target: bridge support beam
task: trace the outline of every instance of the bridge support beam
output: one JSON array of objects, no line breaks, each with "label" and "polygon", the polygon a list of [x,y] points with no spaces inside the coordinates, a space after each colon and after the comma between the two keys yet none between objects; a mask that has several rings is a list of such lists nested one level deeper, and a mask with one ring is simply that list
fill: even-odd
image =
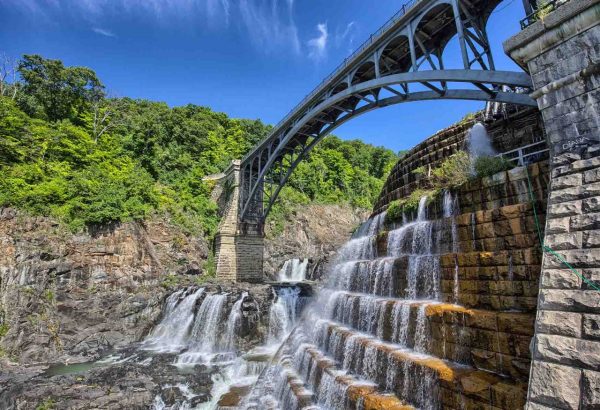
[{"label": "bridge support beam", "polygon": [[221,188],[221,193],[219,201],[222,211],[222,219],[215,240],[216,275],[219,280],[234,282],[251,282],[255,283],[264,281],[263,268],[264,236],[262,226],[257,223],[240,222],[239,214],[240,208],[239,204],[240,192],[240,160],[235,160],[230,166],[219,181]]},{"label": "bridge support beam", "polygon": [[[600,408],[600,294],[594,287],[600,288],[600,244],[598,230],[600,226],[600,51],[600,0],[577,0],[566,3],[540,21],[530,26],[504,44],[505,51],[518,63],[529,68],[535,89],[531,96],[536,99],[543,116],[551,154],[551,175],[544,241],[546,251],[543,256],[534,339],[532,343],[532,361],[526,409],[585,409]],[[579,275],[572,271],[556,254],[572,265]]]}]

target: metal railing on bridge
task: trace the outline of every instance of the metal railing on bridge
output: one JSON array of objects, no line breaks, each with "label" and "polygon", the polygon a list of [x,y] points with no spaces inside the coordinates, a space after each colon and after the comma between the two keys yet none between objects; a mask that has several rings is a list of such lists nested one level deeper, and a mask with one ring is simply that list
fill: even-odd
[{"label": "metal railing on bridge", "polygon": [[[324,86],[347,67],[357,55],[361,54],[365,50],[401,18],[405,15],[407,11],[422,0],[409,0],[389,19],[353,52],[348,56],[308,94],[295,106],[273,127],[273,131],[266,136],[261,142],[270,138],[285,122],[289,120],[298,109],[323,90]],[[244,157],[242,161],[251,155],[252,151]]]},{"label": "metal railing on bridge", "polygon": [[571,0],[538,0],[537,6],[533,12],[528,15],[522,20],[520,21],[521,29],[524,29],[536,22],[543,19],[546,15],[557,9],[559,7],[569,2]]}]

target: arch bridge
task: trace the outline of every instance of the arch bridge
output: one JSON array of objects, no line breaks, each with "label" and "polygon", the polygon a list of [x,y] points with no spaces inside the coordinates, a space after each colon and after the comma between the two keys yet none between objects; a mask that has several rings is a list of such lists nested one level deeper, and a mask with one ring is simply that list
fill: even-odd
[{"label": "arch bridge", "polygon": [[[350,56],[346,59],[274,127],[270,133],[239,162],[234,163],[227,174],[234,178],[235,192],[230,200],[217,237],[217,272],[247,270],[240,266],[241,258],[251,255],[261,260],[247,269],[262,272],[262,244],[258,238],[262,236],[264,222],[281,190],[296,167],[308,154],[317,143],[336,128],[355,117],[372,110],[396,104],[415,101],[452,99],[490,101],[530,106],[538,106],[528,94],[519,91],[531,88],[531,79],[525,72],[496,71],[486,28],[490,15],[503,0],[413,0],[406,4],[387,22]],[[458,68],[447,68],[444,61],[446,46],[457,36],[460,53]],[[239,247],[235,254],[237,261],[227,261],[221,249],[227,236],[235,235],[236,239],[228,239],[230,245]],[[239,253],[245,235],[256,251]]]}]

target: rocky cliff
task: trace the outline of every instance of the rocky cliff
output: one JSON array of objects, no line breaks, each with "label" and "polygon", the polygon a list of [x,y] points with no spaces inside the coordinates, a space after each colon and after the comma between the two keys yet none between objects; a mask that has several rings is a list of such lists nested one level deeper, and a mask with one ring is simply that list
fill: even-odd
[{"label": "rocky cliff", "polygon": [[267,276],[273,276],[281,267],[286,260],[294,258],[309,258],[310,262],[307,273],[310,278],[318,278],[325,263],[350,236],[354,229],[368,216],[368,212],[345,205],[330,205],[312,204],[295,210],[286,221],[282,232],[274,234],[274,223],[267,221],[266,229],[267,239],[265,243],[264,260],[264,271]]},{"label": "rocky cliff", "polygon": [[4,355],[23,364],[69,360],[87,360],[97,358],[103,351],[139,340],[154,322],[160,313],[165,288],[160,286],[166,272],[189,274],[201,273],[202,262],[207,257],[208,248],[203,238],[190,238],[163,220],[152,220],[145,224],[133,223],[105,227],[93,230],[88,234],[72,234],[50,219],[28,217],[10,209],[0,211],[0,312],[4,336],[0,342],[0,347]]}]

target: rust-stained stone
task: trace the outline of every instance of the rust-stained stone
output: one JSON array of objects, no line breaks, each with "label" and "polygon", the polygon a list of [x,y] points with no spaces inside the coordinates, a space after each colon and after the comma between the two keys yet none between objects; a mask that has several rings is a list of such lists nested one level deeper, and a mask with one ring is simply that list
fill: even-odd
[{"label": "rust-stained stone", "polygon": [[241,399],[249,392],[251,385],[235,385],[230,387],[228,392],[221,396],[218,402],[218,407],[234,407],[239,405]]},{"label": "rust-stained stone", "polygon": [[443,315],[448,312],[464,314],[471,314],[469,310],[461,306],[456,305],[452,304],[434,304],[426,306],[425,310],[426,316]]},{"label": "rust-stained stone", "polygon": [[394,396],[388,395],[384,395],[374,393],[363,396],[362,409],[367,410],[413,410],[415,407],[405,404],[400,400]]}]

